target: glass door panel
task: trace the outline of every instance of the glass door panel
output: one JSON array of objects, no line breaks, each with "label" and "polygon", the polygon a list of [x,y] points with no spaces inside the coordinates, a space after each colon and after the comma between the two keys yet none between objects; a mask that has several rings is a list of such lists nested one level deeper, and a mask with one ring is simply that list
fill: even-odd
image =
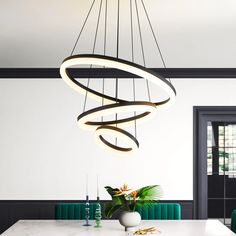
[{"label": "glass door panel", "polygon": [[208,218],[217,218],[223,220],[224,223],[227,223],[227,218],[229,218],[232,211],[232,209],[236,209],[236,124],[232,123],[220,122],[208,122],[207,133],[207,162],[208,184]]}]

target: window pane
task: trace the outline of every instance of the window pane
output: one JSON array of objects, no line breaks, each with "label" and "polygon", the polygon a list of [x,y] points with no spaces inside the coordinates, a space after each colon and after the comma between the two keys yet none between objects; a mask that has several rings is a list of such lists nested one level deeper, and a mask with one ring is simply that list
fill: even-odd
[{"label": "window pane", "polygon": [[224,175],[225,167],[225,155],[226,157],[225,149],[223,148],[219,148],[218,152],[219,162],[219,175]]},{"label": "window pane", "polygon": [[212,132],[212,127],[210,122],[208,122],[207,131],[207,146],[209,147],[213,146],[212,143],[213,139]]},{"label": "window pane", "polygon": [[212,148],[208,148],[207,151],[208,149],[207,158],[207,171],[208,175],[212,175]]},{"label": "window pane", "polygon": [[233,148],[229,148],[229,149],[228,153],[229,151],[228,164],[228,172],[229,178],[236,178],[236,149],[235,147]]},{"label": "window pane", "polygon": [[225,134],[224,136],[225,132],[224,126],[219,126],[218,128],[219,134],[219,138],[218,136],[219,140],[219,147],[224,147],[225,145]]},{"label": "window pane", "polygon": [[212,165],[212,154],[213,138],[212,127],[211,122],[208,122],[207,131],[207,171],[208,175],[212,175],[212,170],[213,172]]}]

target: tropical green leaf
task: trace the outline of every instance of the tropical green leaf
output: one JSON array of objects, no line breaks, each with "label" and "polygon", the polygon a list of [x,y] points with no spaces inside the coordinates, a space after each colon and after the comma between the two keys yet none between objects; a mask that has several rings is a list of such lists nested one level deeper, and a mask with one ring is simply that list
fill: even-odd
[{"label": "tropical green leaf", "polygon": [[111,195],[113,203],[116,204],[120,205],[121,204],[126,204],[126,200],[124,195],[115,196],[116,192],[120,190],[118,188],[114,188],[114,189],[109,186],[106,186],[105,188],[110,195]]},{"label": "tropical green leaf", "polygon": [[111,203],[105,203],[105,208],[104,213],[106,218],[111,218],[114,212],[115,212],[123,207],[123,205],[115,205]]},{"label": "tropical green leaf", "polygon": [[162,194],[162,191],[159,185],[149,185],[151,186],[146,186],[137,190],[137,200],[141,202],[144,201],[157,201],[161,198]]},{"label": "tropical green leaf", "polygon": [[107,191],[111,196],[112,197],[115,195],[118,190],[119,192],[119,189],[117,188],[112,188],[109,186],[105,186],[105,188]]}]

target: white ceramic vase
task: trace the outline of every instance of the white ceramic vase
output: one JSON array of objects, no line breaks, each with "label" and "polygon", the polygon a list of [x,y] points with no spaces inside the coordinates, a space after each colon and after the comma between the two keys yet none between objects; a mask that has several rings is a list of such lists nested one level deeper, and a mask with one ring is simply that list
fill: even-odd
[{"label": "white ceramic vase", "polygon": [[131,231],[135,229],[135,227],[139,225],[141,221],[141,217],[139,213],[139,212],[134,211],[134,212],[133,212],[126,211],[122,212],[119,218],[119,220],[120,224],[124,226],[125,227],[125,231]]}]

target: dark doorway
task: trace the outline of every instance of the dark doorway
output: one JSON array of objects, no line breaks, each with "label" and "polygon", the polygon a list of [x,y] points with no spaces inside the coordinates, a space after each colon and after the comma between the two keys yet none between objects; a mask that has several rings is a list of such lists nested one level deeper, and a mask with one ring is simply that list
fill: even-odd
[{"label": "dark doorway", "polygon": [[232,209],[236,209],[236,175],[235,171],[236,155],[236,107],[194,107],[193,111],[194,123],[194,170],[194,214],[195,218],[200,219],[213,218],[222,219],[223,223],[228,223],[227,220],[230,216]]}]

